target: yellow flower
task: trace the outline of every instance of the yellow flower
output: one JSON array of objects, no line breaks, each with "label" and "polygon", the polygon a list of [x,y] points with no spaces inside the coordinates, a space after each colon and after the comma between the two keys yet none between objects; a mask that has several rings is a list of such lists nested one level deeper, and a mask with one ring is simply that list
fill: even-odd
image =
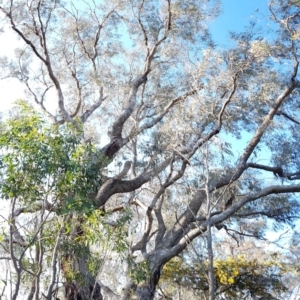
[{"label": "yellow flower", "polygon": [[229,278],[228,281],[229,284],[234,284],[235,281],[234,278]]}]

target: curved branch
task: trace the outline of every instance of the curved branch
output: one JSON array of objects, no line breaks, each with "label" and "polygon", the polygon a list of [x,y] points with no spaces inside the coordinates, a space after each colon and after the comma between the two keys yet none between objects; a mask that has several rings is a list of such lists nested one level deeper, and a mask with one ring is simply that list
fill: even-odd
[{"label": "curved branch", "polygon": [[141,20],[141,12],[143,8],[144,4],[144,1],[146,0],[143,0],[140,5],[138,12],[138,22],[140,26],[143,33],[145,46],[147,47],[147,56],[149,55],[149,51],[148,38],[146,30]]},{"label": "curved branch", "polygon": [[154,176],[159,173],[167,167],[170,163],[171,159],[167,159],[152,170],[147,172],[140,175],[134,179],[130,180],[122,180],[114,178],[106,181],[100,188],[95,199],[97,207],[101,207],[104,206],[111,196],[118,193],[125,193],[133,191],[137,189],[150,180]]},{"label": "curved branch", "polygon": [[112,126],[110,132],[109,130],[108,134],[111,139],[118,138],[116,139],[121,139],[122,137],[122,132],[123,126],[126,121],[131,115],[135,107],[136,103],[136,99],[138,90],[141,85],[147,81],[147,75],[149,74],[150,70],[148,70],[142,75],[133,81],[129,96],[129,98],[127,106],[117,119],[115,121]]},{"label": "curved branch", "polygon": [[[149,254],[149,259],[157,264],[157,265],[165,263],[173,257],[177,255],[185,249],[189,243],[190,243],[197,237],[202,234],[206,231],[208,226],[208,221],[213,226],[218,225],[232,216],[243,206],[247,203],[258,199],[271,194],[289,193],[300,192],[300,185],[296,185],[292,186],[271,186],[264,189],[260,191],[246,196],[241,199],[226,210],[213,216],[208,220],[199,223],[196,227],[192,226],[191,230],[187,230],[187,226],[183,227],[180,232],[174,230],[169,232],[164,239],[164,247],[162,247],[155,253]],[[192,225],[193,221],[189,220],[185,220],[185,222],[190,222],[187,224]],[[177,226],[179,227],[182,225],[178,223],[183,221],[178,220]],[[202,197],[206,197],[205,191]],[[176,236],[172,236],[175,232]],[[195,216],[193,219],[195,220]]]},{"label": "curved branch", "polygon": [[259,143],[262,137],[265,133],[269,125],[273,119],[279,109],[283,103],[292,92],[298,87],[298,83],[292,80],[289,85],[285,89],[277,98],[262,122],[258,127],[254,135],[244,150],[240,158],[237,166],[233,172],[223,177],[219,182],[214,185],[216,186],[211,187],[211,190],[220,188],[228,184],[237,180],[245,170],[247,161],[254,150]]},{"label": "curved branch", "polygon": [[80,117],[82,122],[84,123],[88,119],[90,115],[92,115],[95,110],[100,107],[102,103],[108,96],[103,97],[103,88],[101,88],[100,91],[100,95],[99,100],[95,103],[83,113],[81,117]]},{"label": "curved branch", "polygon": [[[211,217],[210,221],[212,226],[213,226],[226,220],[230,217],[236,212],[244,205],[249,202],[254,201],[258,199],[271,194],[275,194],[300,192],[300,185],[295,185],[293,186],[271,186],[264,189],[260,191],[246,196],[237,202],[236,202],[230,207],[225,211],[217,215]],[[186,235],[182,237],[174,247],[170,249],[169,257],[171,258],[181,252],[186,247],[187,241],[191,241],[201,234],[206,231],[208,225],[208,221],[204,221],[206,222],[200,223],[198,227],[189,231]]]},{"label": "curved branch", "polygon": [[245,165],[245,169],[250,168],[260,169],[265,171],[269,171],[273,173],[276,177],[278,176],[282,178],[285,178],[289,180],[296,180],[300,179],[300,172],[289,173],[285,173],[281,167],[280,166],[272,167],[254,163],[248,163]]},{"label": "curved branch", "polygon": [[[269,211],[261,211],[253,212],[238,214],[234,214],[234,217],[243,218],[260,215],[263,216],[265,216],[269,218],[276,218],[276,220],[282,219],[280,220],[285,221],[286,219],[286,217],[281,217],[282,213],[282,209],[285,207],[282,208],[282,207],[275,210]],[[293,215],[292,215],[288,217],[292,219],[299,219],[299,216]]]},{"label": "curved branch", "polygon": [[47,62],[45,58],[39,53],[33,43],[28,39],[25,36],[16,26],[12,17],[11,13],[10,13],[6,11],[0,6],[0,10],[8,17],[12,26],[12,28],[21,38],[27,45],[29,45],[37,57],[45,64],[47,64]]}]

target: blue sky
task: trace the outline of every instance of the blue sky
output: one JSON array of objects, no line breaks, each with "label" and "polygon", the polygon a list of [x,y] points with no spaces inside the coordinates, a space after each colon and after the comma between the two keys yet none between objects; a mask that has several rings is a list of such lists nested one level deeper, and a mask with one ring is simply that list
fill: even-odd
[{"label": "blue sky", "polygon": [[250,21],[256,21],[260,26],[264,27],[268,26],[267,18],[269,14],[268,6],[269,0],[222,0],[222,13],[216,20],[212,21],[209,27],[213,35],[214,39],[221,48],[229,45],[229,31],[236,31],[238,32],[243,31],[244,27],[248,25]]}]

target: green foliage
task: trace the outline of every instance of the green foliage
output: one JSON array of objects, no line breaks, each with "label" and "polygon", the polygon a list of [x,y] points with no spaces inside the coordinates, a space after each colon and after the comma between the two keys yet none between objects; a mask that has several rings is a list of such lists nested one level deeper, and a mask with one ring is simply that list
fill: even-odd
[{"label": "green foliage", "polygon": [[137,262],[135,257],[130,257],[130,255],[127,259],[127,261],[129,268],[128,274],[134,283],[137,284],[141,282],[146,280],[151,273],[150,272],[149,264],[148,261],[145,261]]},{"label": "green foliage", "polygon": [[34,112],[33,108],[24,102],[19,101],[17,107],[17,113],[14,118],[8,120],[1,125],[0,136],[0,143],[1,153],[0,157],[1,175],[1,185],[0,189],[1,197],[6,199],[16,198],[21,202],[33,206],[39,201],[43,201],[45,197],[55,205],[56,211],[61,214],[73,211],[88,211],[93,209],[93,203],[88,195],[96,192],[101,180],[101,166],[105,160],[94,146],[82,143],[82,137],[81,124],[79,123],[57,127],[46,122],[42,115]]},{"label": "green foliage", "polygon": [[[121,212],[117,220],[111,223],[109,214],[104,214],[101,210],[96,210],[85,218],[84,233],[85,231],[82,241],[86,246],[91,245],[98,245],[96,250],[100,252],[98,256],[108,251],[106,250],[112,251],[118,254],[122,261],[126,261],[128,266],[128,274],[135,284],[144,281],[150,273],[150,270],[148,261],[137,261],[135,256],[128,255],[128,249],[129,245],[127,240],[128,234],[128,225],[132,218],[132,212],[130,209],[126,209]],[[101,261],[94,258],[90,257],[89,267],[94,271],[98,270],[96,267],[97,263],[100,266]]]},{"label": "green foliage", "polygon": [[[280,299],[274,296],[278,293],[285,292],[287,289],[282,281],[285,274],[291,271],[290,267],[275,260],[260,262],[256,259],[250,260],[245,259],[242,255],[235,257],[227,257],[225,260],[219,259],[214,260],[214,271],[216,280],[217,294],[226,299],[241,299],[249,295],[261,297],[260,299]],[[204,291],[208,291],[208,283],[207,278],[208,266],[207,262],[191,264],[178,259],[173,259],[165,265],[163,271],[162,282],[172,283],[173,282],[188,289]]]},{"label": "green foliage", "polygon": [[116,221],[112,223],[109,220],[110,217],[109,214],[104,214],[104,212],[100,210],[95,210],[90,214],[84,216],[83,226],[85,229],[84,243],[87,245],[92,245],[101,241],[105,241],[105,243],[99,246],[102,249],[109,249],[115,251],[120,254],[125,253],[128,248],[128,245],[126,239],[128,234],[127,225],[131,218],[131,210],[124,210]]},{"label": "green foliage", "polygon": [[[64,230],[60,241],[58,257],[61,262],[66,282],[76,281],[84,285],[87,279],[76,266],[83,260],[91,277],[97,275],[105,258],[105,253],[113,251],[121,255],[122,259],[127,259],[127,225],[132,215],[130,210],[125,210],[119,213],[117,219],[112,222],[112,216],[96,208],[93,199],[101,183],[101,172],[108,161],[94,145],[83,143],[83,130],[82,125],[78,120],[59,127],[47,122],[43,116],[35,112],[33,108],[23,101],[19,101],[14,116],[1,124],[0,133],[0,181],[0,196],[8,200],[15,199],[18,207],[23,206],[27,212],[39,214],[43,207],[50,211],[42,222],[37,228],[33,225],[26,236],[30,251],[37,251],[40,246],[37,240],[37,234],[43,233],[42,253],[44,253],[43,268],[51,268],[53,251],[58,238],[57,234],[62,227]],[[22,269],[38,272],[37,261],[25,255],[22,260]],[[32,282],[32,275],[24,271],[22,277],[25,282]],[[48,275],[44,275],[44,281],[49,280]],[[19,253],[16,248],[15,253]]]},{"label": "green foliage", "polygon": [[127,225],[131,218],[131,210],[125,210],[121,212],[119,218],[113,224],[109,221],[110,215],[105,213],[101,210],[95,209],[95,210],[79,216],[72,214],[65,222],[65,237],[60,249],[60,258],[63,263],[67,281],[77,280],[78,281],[83,281],[85,280],[80,273],[80,271],[73,268],[74,262],[78,259],[84,260],[90,275],[97,276],[102,264],[103,264],[107,253],[113,252],[118,254],[123,260],[127,259],[128,248],[127,237]]}]

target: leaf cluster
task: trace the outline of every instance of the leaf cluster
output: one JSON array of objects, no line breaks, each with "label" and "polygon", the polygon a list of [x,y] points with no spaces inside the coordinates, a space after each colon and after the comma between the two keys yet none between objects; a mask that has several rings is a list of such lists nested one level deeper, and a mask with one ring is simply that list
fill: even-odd
[{"label": "leaf cluster", "polygon": [[2,123],[0,133],[0,144],[1,152],[0,156],[1,176],[0,192],[2,197],[6,199],[16,198],[22,203],[34,205],[39,201],[50,201],[62,213],[73,210],[79,210],[92,209],[93,204],[88,195],[96,192],[101,180],[101,165],[104,159],[94,146],[82,143],[82,133],[79,126],[68,125],[56,127],[46,122],[42,115],[33,112],[32,107],[21,101],[17,107],[17,114],[12,118]]}]

